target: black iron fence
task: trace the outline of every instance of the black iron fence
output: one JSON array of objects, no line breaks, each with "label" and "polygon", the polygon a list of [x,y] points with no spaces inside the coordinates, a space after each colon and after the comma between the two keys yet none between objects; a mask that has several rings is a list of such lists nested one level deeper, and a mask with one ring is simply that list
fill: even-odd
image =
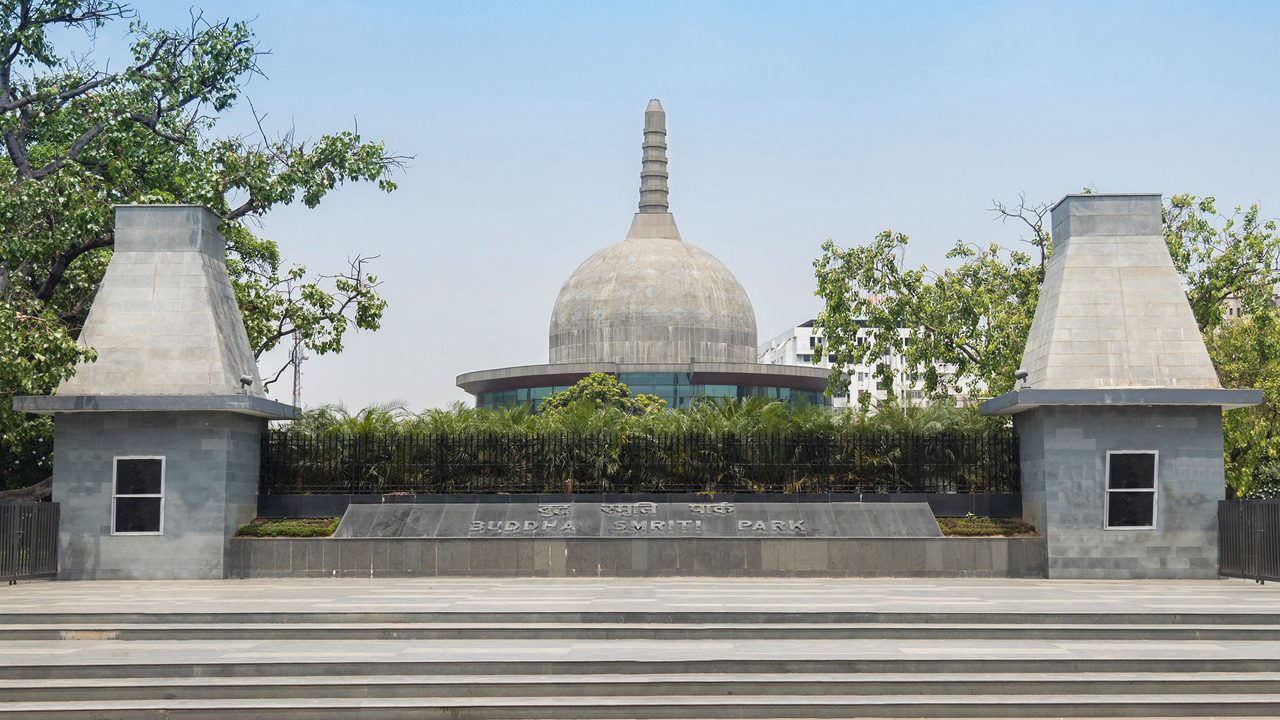
[{"label": "black iron fence", "polygon": [[620,436],[506,435],[444,435],[403,433],[348,435],[272,431],[263,439],[261,494],[419,494],[709,492],[758,493],[837,493],[914,492],[941,493],[1015,493],[1019,491],[1017,438],[1010,434],[956,435],[881,434],[850,436],[778,435],[743,437],[727,435]]},{"label": "black iron fence", "polygon": [[59,506],[55,503],[19,502],[0,501],[0,581],[11,583],[24,579],[55,576],[58,568],[57,558]]},{"label": "black iron fence", "polygon": [[1233,500],[1220,502],[1218,510],[1219,554],[1219,575],[1252,579],[1262,582],[1267,580],[1280,581],[1280,499],[1266,500]]}]

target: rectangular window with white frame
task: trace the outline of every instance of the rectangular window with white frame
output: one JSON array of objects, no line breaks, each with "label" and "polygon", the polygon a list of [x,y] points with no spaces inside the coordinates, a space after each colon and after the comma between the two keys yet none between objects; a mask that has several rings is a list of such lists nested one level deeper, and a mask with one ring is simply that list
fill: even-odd
[{"label": "rectangular window with white frame", "polygon": [[1156,525],[1158,482],[1158,452],[1143,450],[1118,450],[1107,452],[1106,487],[1104,529],[1154,529]]},{"label": "rectangular window with white frame", "polygon": [[112,509],[112,535],[142,535],[163,533],[163,500],[165,473],[165,458],[161,456],[119,456],[114,458]]}]

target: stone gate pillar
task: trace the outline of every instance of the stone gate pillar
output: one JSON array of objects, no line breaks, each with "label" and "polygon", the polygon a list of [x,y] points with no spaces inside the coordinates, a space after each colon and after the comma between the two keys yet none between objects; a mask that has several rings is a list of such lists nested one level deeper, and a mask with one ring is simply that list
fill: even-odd
[{"label": "stone gate pillar", "polygon": [[1048,264],[1022,362],[1026,377],[1015,390],[982,404],[984,413],[1012,415],[1021,445],[1023,514],[1046,538],[1050,578],[1214,578],[1217,558],[1216,503],[1224,497],[1222,410],[1261,403],[1260,391],[1221,388],[1165,243],[1161,217],[1161,197],[1156,194],[1069,194],[1052,209],[1053,254]]},{"label": "stone gate pillar", "polygon": [[201,206],[117,206],[114,252],[79,339],[98,353],[96,362],[80,364],[53,396],[15,397],[14,409],[55,416],[53,499],[61,504],[60,579],[197,579],[223,578],[229,537],[255,515],[261,438],[268,420],[295,418],[296,408],[266,399],[224,262],[225,241],[218,231],[219,217]]}]

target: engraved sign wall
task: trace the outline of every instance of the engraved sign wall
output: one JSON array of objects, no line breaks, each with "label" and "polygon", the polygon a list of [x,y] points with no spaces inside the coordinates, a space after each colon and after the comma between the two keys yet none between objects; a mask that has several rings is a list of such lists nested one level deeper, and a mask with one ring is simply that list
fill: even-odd
[{"label": "engraved sign wall", "polygon": [[586,537],[660,538],[669,537],[940,537],[941,533],[927,503],[664,501],[643,500],[612,502],[457,502],[412,504],[350,505],[334,537],[402,537],[473,538],[534,537],[563,538]]}]

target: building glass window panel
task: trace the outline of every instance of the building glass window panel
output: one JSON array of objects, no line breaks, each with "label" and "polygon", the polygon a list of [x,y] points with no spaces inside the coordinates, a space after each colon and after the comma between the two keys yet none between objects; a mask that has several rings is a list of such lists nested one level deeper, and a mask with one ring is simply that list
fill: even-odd
[{"label": "building glass window panel", "polygon": [[1107,453],[1107,465],[1105,515],[1105,528],[1150,529],[1156,527],[1156,507],[1158,454],[1154,451],[1112,451]]},{"label": "building glass window panel", "polygon": [[1109,494],[1107,513],[1107,527],[1112,528],[1149,528],[1154,527],[1154,493],[1146,492],[1114,492]]},{"label": "building glass window panel", "polygon": [[[692,384],[690,375],[681,373],[629,373],[619,376],[631,381],[628,385],[633,397],[643,394],[653,395],[663,400],[669,408],[688,408],[694,406],[701,397],[712,400],[758,397],[774,400],[801,400],[820,405],[829,404],[821,392],[804,391],[765,386],[741,386],[734,384]],[[552,394],[566,390],[565,386],[541,386],[488,391],[476,394],[476,407],[493,410],[520,405],[532,405],[537,412],[543,401]],[[636,380],[657,380],[662,382],[642,383]]]},{"label": "building glass window panel", "polygon": [[163,530],[163,500],[165,465],[165,457],[125,457],[114,458],[112,509],[112,534],[161,534]]}]

